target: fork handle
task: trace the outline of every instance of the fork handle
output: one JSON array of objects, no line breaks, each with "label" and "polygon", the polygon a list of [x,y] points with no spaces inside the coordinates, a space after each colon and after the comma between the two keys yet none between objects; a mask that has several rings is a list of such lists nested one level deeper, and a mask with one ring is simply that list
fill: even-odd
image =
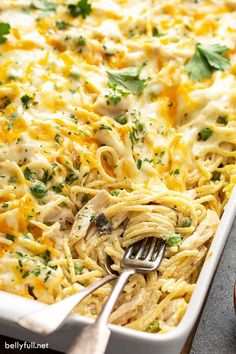
[{"label": "fork handle", "polygon": [[105,305],[97,319],[93,325],[85,327],[72,345],[68,350],[67,354],[104,354],[105,352],[110,335],[110,331],[107,325],[109,317],[115,304],[117,299],[128,279],[131,275],[135,273],[135,270],[130,268],[125,268],[119,277],[115,285],[113,290],[108,299]]}]

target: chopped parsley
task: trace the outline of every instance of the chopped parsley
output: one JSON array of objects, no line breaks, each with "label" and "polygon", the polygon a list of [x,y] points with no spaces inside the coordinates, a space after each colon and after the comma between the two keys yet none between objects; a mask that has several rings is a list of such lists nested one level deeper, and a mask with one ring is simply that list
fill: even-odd
[{"label": "chopped parsley", "polygon": [[126,114],[124,114],[126,113],[122,114],[117,118],[117,122],[121,124],[122,125],[126,124],[128,121]]},{"label": "chopped parsley", "polygon": [[30,181],[34,181],[34,173],[29,169],[31,168],[26,167],[23,173],[25,178],[26,179]]},{"label": "chopped parsley", "polygon": [[140,170],[142,166],[142,160],[140,159],[138,159],[137,164],[137,168]]},{"label": "chopped parsley", "polygon": [[222,124],[226,126],[228,124],[228,120],[227,116],[219,116],[217,120],[218,125],[219,124]]},{"label": "chopped parsley", "polygon": [[85,46],[86,42],[86,40],[84,36],[80,35],[77,39],[77,44],[80,46]]},{"label": "chopped parsley", "polygon": [[152,36],[155,37],[161,37],[162,35],[156,27],[155,26],[152,30]]},{"label": "chopped parsley", "polygon": [[74,267],[76,275],[81,274],[83,270],[83,265],[78,261],[74,261]]},{"label": "chopped parsley", "polygon": [[191,218],[187,217],[184,217],[182,221],[181,227],[190,227],[192,223],[192,222]]},{"label": "chopped parsley", "polygon": [[80,16],[84,19],[90,14],[92,10],[91,8],[91,4],[86,0],[81,0],[76,4],[70,4],[67,6],[71,16],[75,17]]},{"label": "chopped parsley", "polygon": [[30,273],[31,272],[27,271],[22,274],[22,278],[24,279],[28,277]]},{"label": "chopped parsley", "polygon": [[6,237],[6,239],[11,241],[14,242],[15,238],[13,235],[9,234],[7,234]]},{"label": "chopped parsley", "polygon": [[156,320],[154,321],[150,324],[148,328],[148,332],[155,333],[159,330],[159,322]]},{"label": "chopped parsley", "polygon": [[29,103],[31,99],[31,97],[27,95],[25,95],[21,97],[21,100],[22,104],[25,109],[29,109]]},{"label": "chopped parsley", "polygon": [[181,235],[175,234],[174,234],[170,236],[167,241],[168,246],[180,246],[182,242],[182,240],[180,236]]},{"label": "chopped parsley", "polygon": [[7,38],[5,36],[10,33],[10,28],[11,28],[9,24],[4,22],[0,22],[0,44],[2,44],[6,42]]},{"label": "chopped parsley", "polygon": [[62,20],[60,21],[61,20],[57,20],[56,23],[56,27],[60,30],[64,30],[68,29],[70,25],[69,23]]},{"label": "chopped parsley", "polygon": [[198,136],[198,140],[202,141],[206,141],[207,140],[212,136],[213,132],[210,128],[206,127],[207,128],[203,128],[199,133]]},{"label": "chopped parsley", "polygon": [[221,177],[221,173],[219,171],[215,171],[213,174],[212,179],[214,181],[219,181]]},{"label": "chopped parsley", "polygon": [[178,168],[174,170],[173,173],[173,174],[177,175],[180,174],[180,170]]},{"label": "chopped parsley", "polygon": [[101,124],[100,126],[100,130],[108,130],[112,131],[112,127],[111,127],[107,125]]},{"label": "chopped parsley", "polygon": [[51,260],[51,251],[47,249],[46,250],[43,256],[42,257],[46,264]]},{"label": "chopped parsley", "polygon": [[210,78],[214,71],[217,70],[223,71],[230,67],[230,59],[222,55],[230,49],[225,46],[218,44],[216,44],[205,47],[198,43],[195,47],[195,52],[192,58],[188,62],[185,67],[188,74],[190,78],[194,81],[199,81],[205,78]]},{"label": "chopped parsley", "polygon": [[122,99],[122,93],[116,90],[112,89],[108,90],[106,94],[105,93],[106,103],[108,105],[116,105],[120,103]]},{"label": "chopped parsley", "polygon": [[59,134],[55,134],[54,139],[59,146],[60,144],[61,140],[60,142],[61,136]]},{"label": "chopped parsley", "polygon": [[34,197],[38,199],[40,199],[44,197],[47,193],[48,191],[46,186],[43,182],[39,181],[38,181],[34,183],[31,189],[31,191]]},{"label": "chopped parsley", "polygon": [[41,270],[39,268],[36,268],[30,272],[36,276],[36,277],[40,275],[41,274]]},{"label": "chopped parsley", "polygon": [[77,175],[76,175],[72,172],[68,174],[65,180],[65,183],[70,185],[71,184],[76,180],[78,179]]},{"label": "chopped parsley", "polygon": [[52,187],[53,191],[57,193],[61,193],[64,187],[63,183],[60,183]]},{"label": "chopped parsley", "polygon": [[49,270],[46,275],[44,281],[44,282],[48,282],[47,281],[51,273],[51,270]]},{"label": "chopped parsley", "polygon": [[131,67],[115,71],[113,70],[107,71],[109,82],[110,87],[115,90],[119,91],[124,94],[129,94],[131,93],[135,95],[140,95],[143,91],[147,84],[147,79],[140,79],[140,76],[143,66],[141,66],[137,68],[135,67]]},{"label": "chopped parsley", "polygon": [[111,190],[111,195],[114,196],[118,196],[120,194],[121,190],[113,190],[112,192]]}]

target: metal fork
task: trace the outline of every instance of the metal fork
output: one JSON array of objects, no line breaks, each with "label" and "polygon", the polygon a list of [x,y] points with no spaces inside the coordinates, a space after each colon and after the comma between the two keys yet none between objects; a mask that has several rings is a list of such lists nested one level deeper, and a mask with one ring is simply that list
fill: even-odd
[{"label": "metal fork", "polygon": [[105,352],[110,335],[110,331],[107,326],[109,317],[116,302],[118,297],[127,281],[130,276],[137,272],[145,273],[157,269],[163,258],[166,245],[164,241],[160,239],[150,237],[143,240],[130,246],[126,251],[121,262],[121,266],[123,270],[118,279],[111,294],[106,303],[103,309],[93,325],[86,326],[69,349],[67,354],[104,354]]}]

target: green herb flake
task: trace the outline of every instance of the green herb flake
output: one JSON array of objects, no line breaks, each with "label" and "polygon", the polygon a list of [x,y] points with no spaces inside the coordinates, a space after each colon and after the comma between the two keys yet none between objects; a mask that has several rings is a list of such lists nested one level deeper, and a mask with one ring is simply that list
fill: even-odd
[{"label": "green herb flake", "polygon": [[219,116],[217,120],[218,125],[219,124],[223,124],[225,127],[228,123],[228,119],[227,116]]},{"label": "green herb flake", "polygon": [[78,176],[76,175],[72,172],[68,174],[65,180],[65,183],[70,185],[71,184],[78,179]]},{"label": "green herb flake", "polygon": [[113,128],[107,125],[101,124],[100,129],[101,130],[110,130],[111,132],[112,129]]},{"label": "green herb flake", "polygon": [[46,275],[44,279],[44,283],[47,282],[48,279],[51,273],[51,270],[49,270]]},{"label": "green herb flake", "polygon": [[174,234],[170,236],[167,241],[168,246],[172,247],[173,246],[180,246],[182,242],[182,240],[180,236],[181,235],[175,234]]},{"label": "green herb flake", "polygon": [[195,47],[195,52],[192,58],[188,62],[185,67],[188,74],[190,78],[194,81],[199,81],[205,78],[210,78],[214,71],[217,70],[223,71],[230,67],[230,59],[222,55],[230,49],[225,46],[219,44],[211,45],[207,47],[203,47],[199,42]]},{"label": "green herb flake", "polygon": [[92,10],[91,8],[91,4],[86,0],[81,0],[76,4],[70,4],[67,6],[71,16],[73,17],[82,16],[83,20],[84,19],[90,14]]},{"label": "green herb flake", "polygon": [[6,239],[11,241],[14,242],[15,241],[15,237],[13,235],[9,234],[7,234],[6,237]]},{"label": "green herb flake", "polygon": [[44,252],[43,258],[46,263],[47,264],[51,259],[51,251],[47,249],[46,248],[45,254]]},{"label": "green herb flake", "polygon": [[85,46],[86,42],[86,40],[84,36],[80,35],[77,39],[77,44],[80,46]]},{"label": "green herb flake", "polygon": [[60,141],[61,137],[59,134],[55,134],[54,139],[59,146],[61,141],[61,139]]},{"label": "green herb flake", "polygon": [[30,272],[33,274],[37,277],[41,274],[41,270],[38,268],[36,268]]},{"label": "green herb flake", "polygon": [[34,173],[29,169],[31,168],[26,167],[23,173],[25,178],[26,179],[30,181],[34,181]]},{"label": "green herb flake", "polygon": [[28,277],[30,273],[31,272],[27,271],[22,274],[22,278],[24,279]]},{"label": "green herb flake", "polygon": [[212,180],[213,181],[220,181],[221,175],[222,174],[218,171],[216,171],[213,173]]},{"label": "green herb flake", "polygon": [[9,204],[5,202],[3,202],[2,207],[3,208],[8,208],[9,206]]},{"label": "green herb flake", "polygon": [[31,189],[31,191],[34,197],[38,199],[40,199],[44,197],[47,193],[48,191],[46,186],[43,182],[39,181],[38,181],[34,183]]},{"label": "green herb flake", "polygon": [[181,227],[190,227],[192,223],[192,222],[191,218],[187,217],[184,217],[181,224]]},{"label": "green herb flake", "polygon": [[117,118],[117,122],[122,125],[126,124],[128,121],[126,114],[124,114],[126,113],[122,114]]},{"label": "green herb flake", "polygon": [[173,173],[173,174],[178,175],[180,174],[180,170],[178,168],[174,170]]},{"label": "green herb flake", "polygon": [[114,196],[118,196],[120,194],[121,190],[113,190],[112,192],[111,190],[111,195]]},{"label": "green herb flake", "polygon": [[7,38],[5,36],[10,33],[10,28],[11,28],[9,24],[4,22],[0,22],[0,44],[2,44],[6,42]]},{"label": "green herb flake", "polygon": [[56,26],[58,29],[63,31],[64,30],[68,29],[70,25],[70,24],[62,20],[61,21],[59,20],[56,21]]},{"label": "green herb flake", "polygon": [[147,84],[147,79],[140,79],[140,76],[143,66],[141,66],[137,68],[135,67],[130,67],[128,68],[115,71],[113,70],[107,71],[109,82],[110,87],[115,90],[119,91],[124,94],[129,94],[131,93],[135,95],[140,95],[143,91]]},{"label": "green herb flake", "polygon": [[159,31],[157,28],[158,27],[154,27],[152,30],[152,36],[155,37],[159,37],[163,36]]},{"label": "green herb flake", "polygon": [[207,128],[203,128],[199,133],[198,136],[198,140],[202,141],[206,141],[207,140],[212,136],[213,132],[210,128],[206,127]]},{"label": "green herb flake", "polygon": [[155,333],[159,330],[159,322],[156,320],[154,321],[150,324],[148,328],[148,332]]},{"label": "green herb flake", "polygon": [[76,275],[77,275],[81,274],[83,270],[83,266],[80,262],[76,260],[77,261],[72,262],[74,263],[74,267]]},{"label": "green herb flake", "polygon": [[56,193],[61,193],[64,187],[63,183],[60,183],[52,187],[53,191]]},{"label": "green herb flake", "polygon": [[116,90],[110,89],[110,91],[109,89],[105,95],[106,101],[107,106],[108,105],[113,105],[113,106],[117,105],[121,102],[122,98],[122,93]]},{"label": "green herb flake", "polygon": [[137,168],[140,170],[142,166],[142,160],[140,159],[138,159],[137,164]]},{"label": "green herb flake", "polygon": [[31,97],[27,95],[25,95],[21,97],[21,100],[22,104],[25,109],[29,109],[29,103],[31,99]]}]

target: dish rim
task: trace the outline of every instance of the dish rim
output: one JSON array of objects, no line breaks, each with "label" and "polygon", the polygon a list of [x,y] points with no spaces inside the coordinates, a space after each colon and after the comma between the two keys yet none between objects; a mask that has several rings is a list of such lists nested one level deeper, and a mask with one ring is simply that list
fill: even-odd
[{"label": "dish rim", "polygon": [[[189,335],[198,317],[210,286],[229,236],[230,232],[236,213],[236,186],[233,190],[220,221],[216,232],[197,280],[195,289],[192,295],[186,311],[177,327],[169,332],[161,334],[149,333],[123,327],[123,326],[110,324],[109,327],[114,333],[124,336],[134,338],[138,338],[143,341],[164,343],[165,342],[172,342],[187,336]],[[0,293],[0,319],[8,320],[16,323],[18,318],[22,316],[22,309],[27,311],[26,305],[29,304],[30,310],[29,312],[37,311],[40,307],[49,306],[41,302],[33,300],[1,290]],[[85,325],[93,322],[94,320],[78,314],[68,316],[67,323],[75,323]],[[9,297],[16,305],[13,312],[12,309],[12,303],[7,304],[6,301]]]}]

